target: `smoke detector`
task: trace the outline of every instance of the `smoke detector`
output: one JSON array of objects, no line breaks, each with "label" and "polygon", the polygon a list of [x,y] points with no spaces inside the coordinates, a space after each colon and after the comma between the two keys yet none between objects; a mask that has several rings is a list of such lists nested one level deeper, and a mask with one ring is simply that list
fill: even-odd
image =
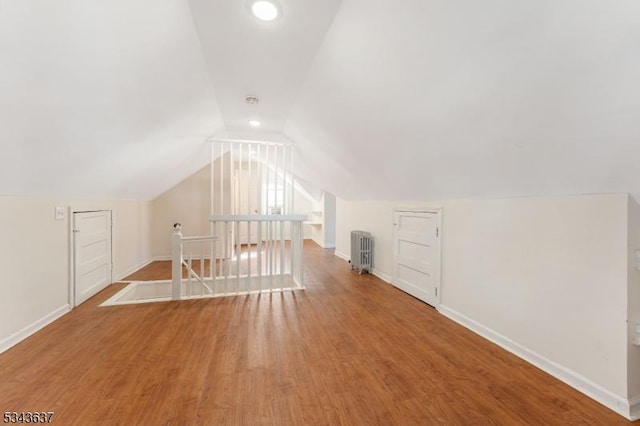
[{"label": "smoke detector", "polygon": [[249,95],[250,96],[246,96],[246,102],[249,104],[257,104],[259,103],[259,99],[258,97]]}]

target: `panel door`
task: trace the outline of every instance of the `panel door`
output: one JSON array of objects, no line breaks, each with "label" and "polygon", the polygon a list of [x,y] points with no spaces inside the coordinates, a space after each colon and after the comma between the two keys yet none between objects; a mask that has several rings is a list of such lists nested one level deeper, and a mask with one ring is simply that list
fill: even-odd
[{"label": "panel door", "polygon": [[440,272],[440,244],[439,213],[404,211],[394,211],[394,258],[392,282],[395,286],[432,306],[437,306],[439,302]]},{"label": "panel door", "polygon": [[75,306],[85,301],[109,285],[112,279],[112,244],[111,211],[96,211],[94,212],[76,212],[73,216],[74,252],[74,284]]}]

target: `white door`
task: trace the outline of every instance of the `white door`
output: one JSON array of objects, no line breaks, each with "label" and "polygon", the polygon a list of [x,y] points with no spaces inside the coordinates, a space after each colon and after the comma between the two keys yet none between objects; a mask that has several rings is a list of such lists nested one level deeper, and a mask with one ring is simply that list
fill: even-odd
[{"label": "white door", "polygon": [[[245,162],[239,166],[242,170],[240,175],[236,175],[235,187],[236,191],[237,203],[239,210],[234,214],[259,214],[260,210],[261,180],[261,172],[259,164],[250,164]],[[239,239],[241,244],[256,244],[258,239],[257,237],[258,233],[257,222],[252,222],[250,231],[247,223],[241,223]],[[249,241],[249,233],[251,233],[251,241]]]},{"label": "white door", "polygon": [[111,211],[93,211],[91,212],[77,212],[73,213],[74,259],[74,284],[75,306],[85,301],[106,287],[111,283],[112,266],[111,231]]},{"label": "white door", "polygon": [[396,210],[394,214],[394,258],[392,282],[395,286],[432,306],[437,307],[439,303],[440,271],[440,233],[439,226],[440,216],[439,212],[409,211]]}]

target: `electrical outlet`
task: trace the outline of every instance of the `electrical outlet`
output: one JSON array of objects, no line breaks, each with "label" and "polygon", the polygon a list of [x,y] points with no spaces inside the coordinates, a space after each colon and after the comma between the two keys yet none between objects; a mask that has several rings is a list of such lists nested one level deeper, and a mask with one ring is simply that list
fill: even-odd
[{"label": "electrical outlet", "polygon": [[60,206],[56,206],[55,209],[55,219],[58,220],[64,220],[65,218],[65,208]]}]

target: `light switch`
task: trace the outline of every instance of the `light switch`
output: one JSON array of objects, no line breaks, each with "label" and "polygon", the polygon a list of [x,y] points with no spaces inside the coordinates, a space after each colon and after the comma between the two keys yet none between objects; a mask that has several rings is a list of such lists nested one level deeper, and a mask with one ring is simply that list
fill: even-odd
[{"label": "light switch", "polygon": [[58,220],[64,220],[65,218],[65,208],[60,206],[56,206],[55,209],[55,219]]}]

